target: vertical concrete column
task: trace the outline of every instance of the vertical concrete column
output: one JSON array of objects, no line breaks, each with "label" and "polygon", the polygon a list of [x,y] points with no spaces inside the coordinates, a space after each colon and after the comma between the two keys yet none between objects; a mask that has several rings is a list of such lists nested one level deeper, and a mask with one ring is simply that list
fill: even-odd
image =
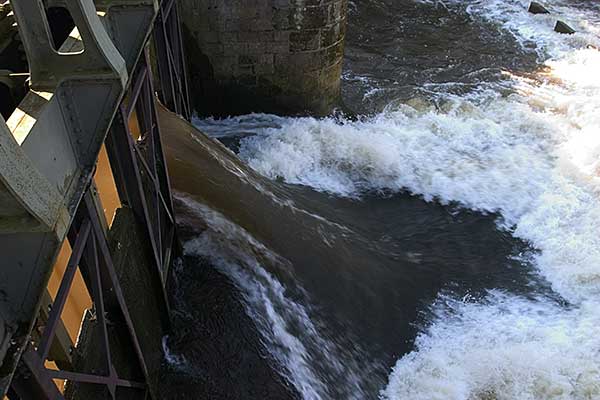
[{"label": "vertical concrete column", "polygon": [[347,9],[347,0],[179,0],[181,11],[190,66],[192,93],[197,110],[202,114],[223,115],[262,111],[292,114],[306,112],[321,115],[329,113],[339,99]]}]

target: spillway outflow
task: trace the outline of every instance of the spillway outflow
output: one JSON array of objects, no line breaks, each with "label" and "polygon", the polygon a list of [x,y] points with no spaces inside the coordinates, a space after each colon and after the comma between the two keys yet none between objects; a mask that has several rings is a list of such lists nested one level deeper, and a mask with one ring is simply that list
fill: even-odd
[{"label": "spillway outflow", "polygon": [[[379,391],[364,383],[365,375],[343,383],[360,382],[342,392],[328,392],[331,375],[323,380],[316,365],[323,361],[308,356],[302,334],[293,335],[271,320],[272,349],[289,348],[278,357],[295,386],[307,398],[369,398],[425,400],[442,399],[591,399],[600,397],[600,238],[599,164],[600,156],[600,6],[576,1],[546,1],[553,15],[533,15],[526,12],[527,1],[451,1],[423,1],[423,7],[445,7],[449,13],[464,13],[514,37],[524,53],[534,53],[539,67],[527,73],[504,70],[497,81],[482,80],[462,94],[441,85],[424,97],[400,102],[390,97],[388,106],[378,114],[353,120],[341,118],[286,118],[264,115],[252,115],[222,120],[200,120],[196,125],[216,137],[235,139],[238,156],[258,173],[272,180],[308,187],[329,196],[351,202],[368,202],[372,196],[391,197],[408,191],[428,202],[489,215],[496,220],[496,229],[532,246],[512,258],[532,276],[529,293],[488,285],[476,296],[464,295],[464,291],[445,288],[426,307],[426,323],[421,323],[411,351],[399,354],[386,382],[377,382]],[[285,282],[275,289],[271,280],[256,281],[237,267],[230,269],[239,281],[252,286],[243,289],[261,296],[267,291],[285,293]],[[578,30],[574,36],[559,35],[552,31],[557,14],[565,17]],[[362,349],[353,355],[356,365],[339,369],[338,373],[360,370]],[[318,306],[319,295],[311,292],[310,279],[303,278],[300,285]],[[255,302],[276,311],[272,296]],[[197,250],[210,245],[206,238],[192,246]],[[373,79],[364,79],[366,93],[373,89]],[[294,303],[293,307],[281,303],[280,311],[304,306]],[[255,277],[265,273],[258,265],[253,267]],[[376,240],[369,236],[361,245],[370,246]],[[377,360],[369,360],[375,371],[379,368]],[[355,2],[357,13],[365,3]],[[337,357],[337,349],[324,358]],[[297,204],[292,194],[286,201]],[[370,267],[377,271],[376,258]],[[379,295],[374,286],[373,299]]]}]

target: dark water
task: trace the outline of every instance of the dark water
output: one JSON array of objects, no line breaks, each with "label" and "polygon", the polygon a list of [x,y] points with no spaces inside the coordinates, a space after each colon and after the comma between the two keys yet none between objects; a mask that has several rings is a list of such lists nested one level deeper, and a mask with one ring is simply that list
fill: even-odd
[{"label": "dark water", "polygon": [[[498,228],[499,214],[470,211],[452,203],[429,201],[409,193],[365,190],[355,196],[346,197],[262,177],[225,149],[187,128],[184,136],[173,126],[165,140],[183,225],[200,235],[186,244],[189,254],[206,257],[217,269],[230,277],[242,294],[250,316],[263,336],[264,345],[272,354],[266,359],[305,398],[344,399],[375,399],[387,383],[391,368],[401,356],[413,350],[416,336],[433,321],[431,305],[443,295],[476,301],[492,290],[532,298],[541,294],[562,303],[528,261],[536,250],[513,236],[511,230]],[[440,94],[466,96],[491,87],[505,97],[514,91],[504,72],[525,75],[538,71],[537,53],[491,22],[471,17],[462,6],[433,2],[426,4],[408,0],[353,0],[350,5],[343,92],[344,106],[360,115],[375,115],[391,105],[402,103],[444,105]],[[236,152],[242,139],[252,135],[263,122],[252,120],[249,127],[215,121],[199,124]],[[277,120],[264,123],[277,125]]]},{"label": "dark water", "polygon": [[500,71],[528,72],[538,68],[535,52],[525,52],[512,35],[490,22],[475,19],[465,12],[465,5],[444,6],[442,1],[425,4],[414,1],[380,0],[362,1],[350,1],[343,92],[344,103],[351,109],[361,114],[377,112],[392,102],[402,102],[418,97],[430,97],[439,91],[462,94],[504,79]]}]

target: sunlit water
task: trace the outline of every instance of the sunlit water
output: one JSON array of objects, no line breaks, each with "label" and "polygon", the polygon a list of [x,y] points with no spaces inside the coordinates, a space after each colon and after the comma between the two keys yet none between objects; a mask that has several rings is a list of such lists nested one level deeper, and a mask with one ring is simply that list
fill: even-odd
[{"label": "sunlit water", "polygon": [[[592,1],[547,0],[552,16],[527,14],[527,0],[440,0],[404,1],[356,0],[350,3],[350,22],[344,86],[345,107],[359,113],[359,118],[286,118],[257,114],[222,120],[197,120],[196,126],[230,146],[249,167],[267,179],[259,177],[233,161],[221,162],[236,182],[249,188],[238,209],[181,193],[178,201],[206,221],[208,229],[186,245],[186,252],[211,257],[217,267],[237,283],[280,371],[306,399],[582,399],[600,399],[600,62],[600,5]],[[567,36],[552,32],[557,16],[572,25],[579,33]]]}]

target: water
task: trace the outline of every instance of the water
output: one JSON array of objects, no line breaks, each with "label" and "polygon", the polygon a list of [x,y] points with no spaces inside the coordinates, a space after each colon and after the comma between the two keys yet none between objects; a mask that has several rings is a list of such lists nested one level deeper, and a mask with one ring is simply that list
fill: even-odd
[{"label": "water", "polygon": [[[187,254],[204,256],[235,282],[272,358],[272,364],[304,399],[600,399],[600,258],[599,219],[600,98],[600,4],[592,1],[547,0],[553,16],[527,14],[527,1],[516,0],[354,0],[351,5],[343,94],[346,109],[357,115],[326,118],[288,118],[258,114],[227,119],[194,121],[199,128],[226,144],[237,156],[199,134],[169,135],[166,140],[182,221],[193,227],[198,219],[203,221],[198,235],[185,244]],[[557,35],[552,29],[558,14],[579,32],[571,36]]]}]

